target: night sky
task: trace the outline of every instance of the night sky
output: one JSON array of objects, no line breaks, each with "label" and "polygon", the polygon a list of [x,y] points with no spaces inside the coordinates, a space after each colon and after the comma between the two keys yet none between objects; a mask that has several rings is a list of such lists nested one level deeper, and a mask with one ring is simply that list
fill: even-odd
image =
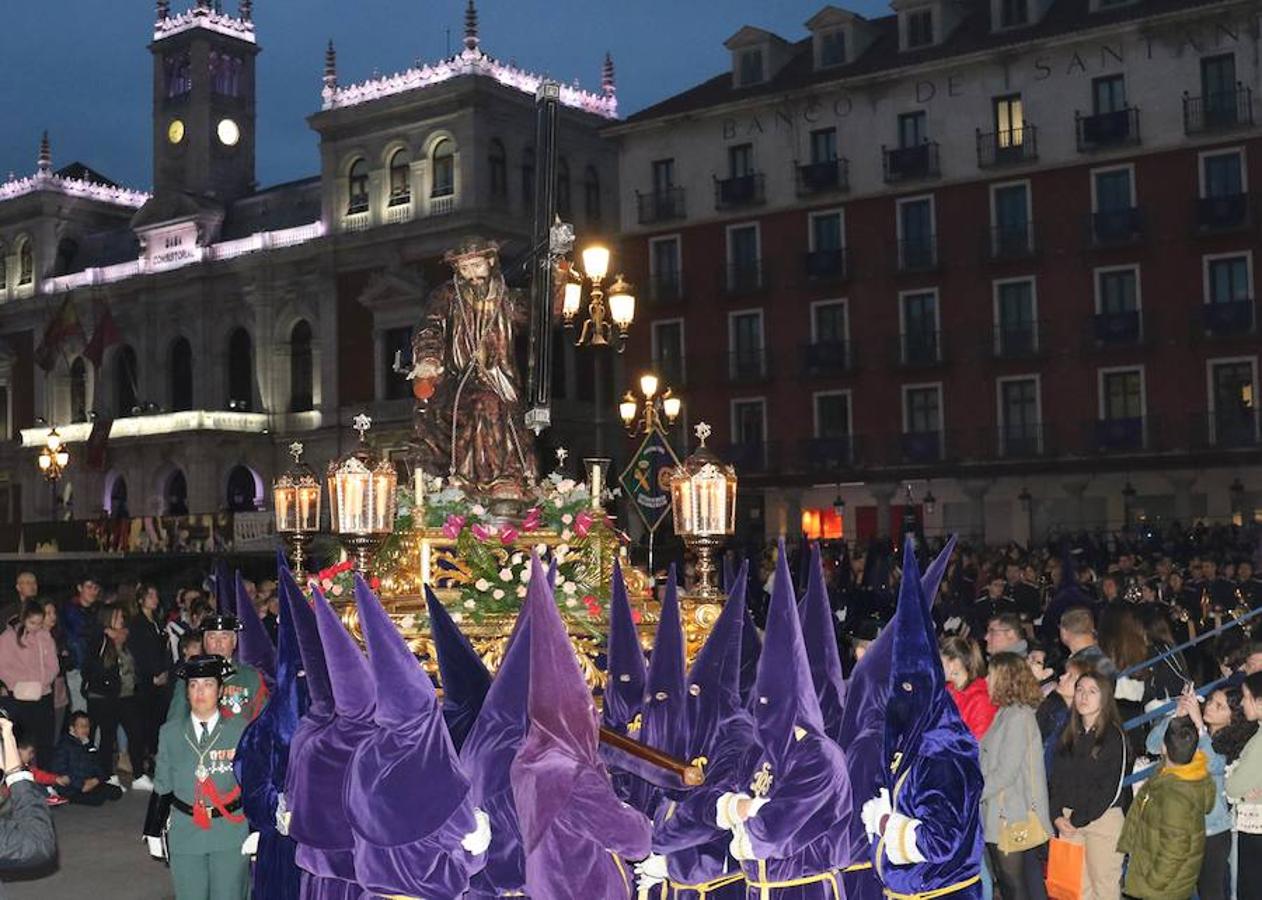
[{"label": "night sky", "polygon": [[[155,4],[150,0],[5,0],[4,26],[0,36],[0,121],[4,122],[0,156],[0,176],[34,172],[40,131],[49,129],[56,168],[78,159],[126,186],[147,189],[151,186],[151,39]],[[478,0],[482,46],[489,54],[569,82],[577,77],[585,88],[599,89],[602,55],[612,52],[616,66],[620,111],[623,116],[708,78],[730,65],[722,42],[744,24],[758,25],[793,41],[806,36],[804,22],[827,3],[820,0]],[[257,171],[262,186],[315,174],[318,170],[317,141],[304,119],[318,108],[325,43],[332,36],[338,49],[339,79],[343,84],[440,58],[461,45],[465,0],[254,0],[254,16],[260,44]],[[889,13],[884,0],[851,0],[839,4],[871,17]],[[172,11],[183,11],[193,0],[172,0]],[[222,0],[225,10],[236,11],[236,0]]]}]

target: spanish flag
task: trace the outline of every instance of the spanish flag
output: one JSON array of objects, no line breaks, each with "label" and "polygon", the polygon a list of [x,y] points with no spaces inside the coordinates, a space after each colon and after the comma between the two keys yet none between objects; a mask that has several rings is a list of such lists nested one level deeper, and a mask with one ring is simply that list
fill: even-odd
[{"label": "spanish flag", "polygon": [[68,295],[47,325],[40,343],[35,350],[35,362],[46,371],[51,371],[55,366],[57,354],[63,347],[68,339],[77,336],[81,341],[86,339],[72,296]]}]

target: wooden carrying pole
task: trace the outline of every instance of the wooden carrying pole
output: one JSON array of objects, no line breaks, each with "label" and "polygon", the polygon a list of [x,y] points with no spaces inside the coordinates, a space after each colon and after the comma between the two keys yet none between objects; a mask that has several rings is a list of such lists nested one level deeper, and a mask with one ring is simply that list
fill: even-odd
[{"label": "wooden carrying pole", "polygon": [[599,734],[602,742],[638,759],[675,775],[684,787],[695,787],[704,783],[704,777],[701,767],[685,762],[612,730],[602,727]]}]

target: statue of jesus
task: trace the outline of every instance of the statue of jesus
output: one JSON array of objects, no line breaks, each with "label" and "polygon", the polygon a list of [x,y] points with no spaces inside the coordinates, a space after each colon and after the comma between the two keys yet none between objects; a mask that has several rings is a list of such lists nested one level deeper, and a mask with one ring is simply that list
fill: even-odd
[{"label": "statue of jesus", "polygon": [[536,468],[533,438],[524,426],[521,380],[516,358],[514,336],[528,321],[525,298],[507,287],[500,265],[498,243],[470,237],[443,257],[453,270],[453,278],[431,291],[423,318],[413,337],[413,368],[410,374],[417,402],[414,428],[419,468],[429,474],[450,476],[470,492],[501,500],[521,500]]}]

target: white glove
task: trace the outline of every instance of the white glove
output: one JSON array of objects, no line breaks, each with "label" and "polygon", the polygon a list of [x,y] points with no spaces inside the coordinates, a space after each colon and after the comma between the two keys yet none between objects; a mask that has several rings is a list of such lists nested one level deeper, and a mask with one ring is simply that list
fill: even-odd
[{"label": "white glove", "polygon": [[491,830],[488,816],[484,811],[475,808],[474,814],[477,825],[476,829],[462,838],[461,844],[464,850],[471,855],[477,856],[485,853],[491,841]]},{"label": "white glove", "polygon": [[728,792],[721,795],[716,802],[716,823],[719,828],[727,830],[733,829],[741,820],[736,810],[738,801],[751,799],[749,794]]},{"label": "white glove", "polygon": [[882,819],[891,814],[892,806],[889,791],[883,787],[878,794],[864,803],[861,812],[861,818],[870,840],[874,840],[880,837],[880,824]]},{"label": "white glove", "polygon": [[246,856],[256,856],[259,837],[259,832],[251,832],[243,842],[241,849],[241,855]]},{"label": "white glove", "polygon": [[287,807],[287,803],[284,793],[279,793],[277,797],[277,805],[275,817],[275,826],[278,833],[287,836],[289,832],[289,826],[291,814]]},{"label": "white glove", "polygon": [[148,851],[150,856],[156,859],[161,859],[165,858],[165,853],[162,840],[159,836],[151,836],[145,835],[144,839],[147,844]]},{"label": "white glove", "polygon": [[635,869],[637,876],[637,886],[639,891],[645,892],[668,879],[667,860],[665,856],[654,853],[635,865]]}]

